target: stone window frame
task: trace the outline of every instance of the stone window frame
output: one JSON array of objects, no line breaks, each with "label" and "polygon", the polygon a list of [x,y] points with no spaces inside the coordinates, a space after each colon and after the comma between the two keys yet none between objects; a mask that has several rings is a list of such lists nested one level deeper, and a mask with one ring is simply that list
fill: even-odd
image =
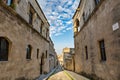
[{"label": "stone window frame", "polygon": [[47,27],[46,29],[46,38],[47,38],[49,33],[49,29]]},{"label": "stone window frame", "polygon": [[27,46],[26,53],[26,58],[27,60],[31,60],[32,51],[32,47],[29,43]]},{"label": "stone window frame", "polygon": [[77,19],[76,18],[75,23],[76,27],[79,27],[80,23],[79,25],[79,20]]},{"label": "stone window frame", "polygon": [[29,2],[29,24],[33,25],[31,24],[33,24],[33,19],[34,11],[31,4]]},{"label": "stone window frame", "polygon": [[43,26],[44,24],[42,20],[41,19],[40,31],[41,35],[43,32]]},{"label": "stone window frame", "polygon": [[1,48],[1,39],[5,40],[6,41],[7,49],[6,48],[7,52],[4,54],[2,55],[6,55],[6,59],[1,59],[3,60],[0,59],[0,63],[2,61],[8,61],[9,59],[10,50],[11,42],[8,38],[1,36],[0,37],[0,58],[1,58],[1,51],[2,53]]},{"label": "stone window frame", "polygon": [[99,42],[99,47],[100,57],[100,61],[103,62],[107,60],[106,51],[105,46],[105,42],[103,38],[102,40],[97,41]]},{"label": "stone window frame", "polygon": [[[34,26],[33,25],[34,21],[37,19],[38,15],[30,2],[28,2],[28,10],[29,20],[28,20],[30,25]],[[31,19],[30,20],[30,18],[31,18]]]},{"label": "stone window frame", "polygon": [[78,27],[80,27],[79,19],[77,19],[76,18],[75,23],[76,32],[78,32]]}]

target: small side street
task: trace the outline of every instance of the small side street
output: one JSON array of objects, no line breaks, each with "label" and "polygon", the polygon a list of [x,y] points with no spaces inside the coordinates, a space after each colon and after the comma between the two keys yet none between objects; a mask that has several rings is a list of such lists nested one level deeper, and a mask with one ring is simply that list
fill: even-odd
[{"label": "small side street", "polygon": [[41,77],[38,79],[36,80],[90,80],[90,79],[83,77],[85,76],[78,75],[78,74],[71,71],[65,70],[59,65],[58,64],[57,68],[50,73],[46,75],[43,76],[45,77]]}]

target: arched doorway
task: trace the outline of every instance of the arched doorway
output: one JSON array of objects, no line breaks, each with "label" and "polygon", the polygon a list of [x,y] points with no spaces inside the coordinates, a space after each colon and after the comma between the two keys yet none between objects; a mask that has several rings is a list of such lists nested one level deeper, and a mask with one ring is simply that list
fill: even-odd
[{"label": "arched doorway", "polygon": [[43,70],[44,60],[44,52],[41,57],[40,68],[40,74],[43,74]]}]

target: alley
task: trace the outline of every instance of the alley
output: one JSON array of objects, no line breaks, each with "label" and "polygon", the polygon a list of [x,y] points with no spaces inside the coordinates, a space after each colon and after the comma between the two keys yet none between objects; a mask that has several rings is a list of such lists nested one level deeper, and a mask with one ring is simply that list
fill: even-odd
[{"label": "alley", "polygon": [[51,76],[48,80],[70,80],[68,76],[65,75],[64,71],[61,71]]},{"label": "alley", "polygon": [[58,66],[58,67],[55,72],[54,72],[52,76],[50,76],[48,80],[71,80],[68,78],[70,77],[66,75],[60,66]]},{"label": "alley", "polygon": [[120,65],[120,0],[0,0],[0,80],[120,80],[120,73],[119,69]]},{"label": "alley", "polygon": [[64,70],[60,67],[62,66],[59,66],[53,74],[54,75],[52,75],[47,79],[50,80],[90,80],[86,78],[75,73],[70,71]]}]

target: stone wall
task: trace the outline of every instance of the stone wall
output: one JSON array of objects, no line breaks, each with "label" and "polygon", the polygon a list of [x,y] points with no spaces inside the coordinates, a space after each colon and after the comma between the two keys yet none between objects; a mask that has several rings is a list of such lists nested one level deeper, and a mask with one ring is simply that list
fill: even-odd
[{"label": "stone wall", "polygon": [[[30,8],[33,8],[34,12],[33,17],[33,22],[32,20],[33,24],[32,24],[35,29],[39,32],[40,32],[40,27],[42,27],[42,35],[45,37],[47,37],[48,41],[49,39],[49,32],[47,32],[47,28],[49,31],[49,23],[48,23],[46,18],[38,3],[37,0],[20,0],[19,3],[16,3],[16,9],[15,9],[17,13],[29,23],[29,14]],[[46,32],[48,35],[46,36]]]},{"label": "stone wall", "polygon": [[74,48],[67,48],[67,47],[63,49],[63,64],[65,69],[72,71],[74,71]]},{"label": "stone wall", "polygon": [[[34,79],[40,75],[40,69],[41,57],[45,52],[49,50],[49,41],[46,39],[41,35],[30,25],[23,19],[15,12],[9,7],[6,6],[2,4],[0,4],[0,37],[4,37],[9,40],[10,45],[9,46],[8,61],[0,61],[0,80],[14,80],[20,78],[23,80],[23,78],[30,79]],[[26,49],[29,44],[32,46],[32,50],[31,59],[29,60],[26,59]],[[49,63],[48,59],[44,59],[45,61],[44,65],[42,66],[44,67],[43,70],[44,72],[48,72]],[[39,49],[39,57],[37,60],[37,49]]]},{"label": "stone wall", "polygon": [[[85,21],[85,23],[80,31],[75,36],[75,71],[79,73],[84,72],[88,74],[94,74],[101,78],[105,80],[119,80],[120,78],[120,74],[119,69],[120,65],[119,61],[120,63],[120,0],[115,0],[117,1],[111,0],[104,0],[102,3],[92,15],[86,23]],[[105,47],[107,60],[105,61],[101,61],[100,50],[99,45],[99,41],[104,39],[105,43]],[[119,24],[119,28],[117,30],[113,30],[112,25],[113,27],[113,23],[114,24],[117,23]],[[85,46],[89,47],[88,48],[88,59],[86,60]]]},{"label": "stone wall", "polygon": [[55,51],[54,45],[51,39],[52,38],[48,38],[50,39],[49,46],[49,68],[51,72],[57,65],[57,61],[58,61],[57,57],[57,53]]}]

